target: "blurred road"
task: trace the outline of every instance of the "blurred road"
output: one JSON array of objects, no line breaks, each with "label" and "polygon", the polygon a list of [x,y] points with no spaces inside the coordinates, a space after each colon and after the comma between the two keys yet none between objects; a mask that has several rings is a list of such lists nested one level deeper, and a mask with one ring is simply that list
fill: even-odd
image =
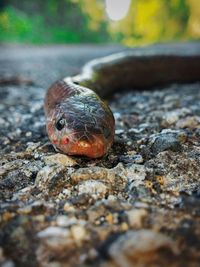
[{"label": "blurred road", "polygon": [[121,46],[105,45],[74,45],[38,46],[28,46],[6,45],[0,45],[0,78],[18,76],[32,80],[34,84],[43,87],[47,87],[53,82],[58,79],[65,77],[69,75],[73,75],[79,73],[83,65],[88,61],[92,59],[100,57],[126,49]]}]

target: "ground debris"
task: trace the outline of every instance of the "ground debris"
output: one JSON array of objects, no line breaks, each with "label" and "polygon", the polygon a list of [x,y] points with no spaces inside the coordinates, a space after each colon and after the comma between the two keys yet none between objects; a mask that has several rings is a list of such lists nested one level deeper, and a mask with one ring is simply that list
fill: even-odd
[{"label": "ground debris", "polygon": [[[10,78],[19,70],[26,77],[31,77],[36,85],[22,84],[2,84],[0,94],[1,99],[0,108],[1,115],[0,124],[0,266],[51,266],[65,267],[78,266],[122,267],[136,266],[140,267],[167,266],[179,267],[186,266],[198,267],[200,260],[200,235],[199,231],[200,217],[200,130],[199,126],[200,106],[200,84],[175,84],[146,91],[136,90],[116,93],[110,101],[116,122],[116,132],[114,145],[104,158],[88,160],[87,158],[67,156],[56,152],[46,136],[43,102],[45,92],[50,83],[59,78],[78,71],[84,60],[77,58],[76,64],[68,53],[67,59],[65,55],[57,59],[41,58],[39,63],[31,63],[29,70],[23,69],[24,61],[13,61],[9,68],[12,72]],[[90,48],[88,55],[92,54]]]},{"label": "ground debris", "polygon": [[[178,247],[176,243],[170,238],[162,234],[158,233],[148,230],[140,230],[138,231],[129,231],[125,234],[118,238],[115,243],[111,246],[109,250],[109,254],[113,263],[112,265],[109,264],[108,266],[126,267],[137,266],[135,267],[150,266],[160,266],[161,261],[163,266],[169,266],[169,264],[173,266],[174,256],[178,255],[179,253]],[[165,252],[167,252],[170,256],[170,260],[162,259]],[[107,264],[103,264],[102,266],[107,266]]]}]

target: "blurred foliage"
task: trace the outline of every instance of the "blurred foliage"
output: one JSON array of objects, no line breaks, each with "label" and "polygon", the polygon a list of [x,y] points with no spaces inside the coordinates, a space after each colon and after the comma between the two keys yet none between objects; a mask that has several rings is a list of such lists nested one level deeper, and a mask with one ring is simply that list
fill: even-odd
[{"label": "blurred foliage", "polygon": [[79,43],[94,42],[98,43],[102,42],[119,42],[128,45],[134,45],[159,42],[179,40],[198,39],[200,36],[200,9],[199,0],[132,0],[127,16],[122,20],[115,22],[110,20],[105,12],[105,5],[103,0],[48,0],[44,1],[40,0],[6,0],[0,0],[0,6],[4,6],[0,12],[0,41],[9,42],[34,43],[40,44],[43,43]]},{"label": "blurred foliage", "polygon": [[186,0],[141,0],[137,1],[133,1],[126,19],[114,25],[110,24],[110,30],[114,35],[116,31],[121,33],[121,38],[124,43],[129,45],[145,43],[149,43],[161,41],[167,41],[180,39],[184,39],[188,36],[187,33],[187,25],[189,17],[189,7]]},{"label": "blurred foliage", "polygon": [[[105,42],[110,38],[106,28],[106,23],[103,21],[98,24],[98,31],[96,31],[96,27],[89,26],[90,18],[82,10],[80,5],[74,1],[66,0],[50,0],[46,1],[36,0],[32,1],[28,0],[9,0],[5,8],[0,13],[0,41],[11,42],[34,43],[69,43],[92,42]],[[98,9],[94,9],[94,14],[98,13]]]}]

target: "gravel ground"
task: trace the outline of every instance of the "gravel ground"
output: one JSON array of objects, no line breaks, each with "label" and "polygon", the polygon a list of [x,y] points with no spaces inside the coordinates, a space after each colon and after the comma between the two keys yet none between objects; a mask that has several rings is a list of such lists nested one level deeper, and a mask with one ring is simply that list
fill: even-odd
[{"label": "gravel ground", "polygon": [[122,47],[83,46],[28,47],[0,47],[0,72],[2,83],[0,89],[0,197],[1,201],[0,216],[0,266],[45,266],[56,267],[87,266],[114,267],[199,266],[200,258],[200,179],[200,83],[167,86],[146,91],[136,90],[116,93],[109,101],[116,120],[116,133],[114,145],[108,154],[103,159],[90,160],[78,157],[70,157],[55,152],[46,135],[43,107],[44,94],[48,85],[57,79],[78,73],[83,64],[90,59],[123,50]]}]

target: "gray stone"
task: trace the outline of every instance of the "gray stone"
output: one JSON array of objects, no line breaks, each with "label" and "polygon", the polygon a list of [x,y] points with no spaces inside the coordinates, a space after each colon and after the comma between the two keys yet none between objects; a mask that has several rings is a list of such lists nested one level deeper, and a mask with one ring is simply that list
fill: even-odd
[{"label": "gray stone", "polygon": [[184,132],[178,131],[170,131],[172,130],[166,131],[166,130],[158,134],[154,135],[149,138],[149,141],[150,151],[155,155],[161,152],[166,150],[170,150],[176,152],[180,152],[182,148],[182,144],[186,141],[187,136]]}]

